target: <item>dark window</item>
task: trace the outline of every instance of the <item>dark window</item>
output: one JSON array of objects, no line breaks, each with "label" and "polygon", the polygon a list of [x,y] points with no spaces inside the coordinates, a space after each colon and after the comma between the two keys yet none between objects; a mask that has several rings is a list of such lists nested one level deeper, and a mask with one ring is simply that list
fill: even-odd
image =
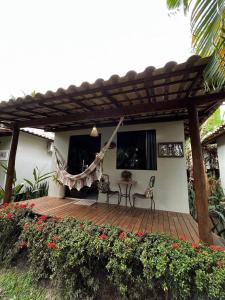
[{"label": "dark window", "polygon": [[156,147],[156,130],[149,130],[147,131],[140,131],[122,132],[117,134],[117,169],[126,169],[147,170],[157,170]]}]

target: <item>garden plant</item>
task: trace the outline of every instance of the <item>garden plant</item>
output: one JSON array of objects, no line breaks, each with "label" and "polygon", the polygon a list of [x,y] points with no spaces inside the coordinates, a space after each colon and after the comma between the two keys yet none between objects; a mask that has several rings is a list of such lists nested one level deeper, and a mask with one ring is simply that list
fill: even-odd
[{"label": "garden plant", "polygon": [[31,209],[33,205],[15,203],[10,204],[6,203],[0,207],[0,247],[1,267],[3,268],[21,265],[21,260],[37,283],[49,282],[58,292],[61,299],[225,299],[225,248],[220,246],[189,243],[183,235],[177,239],[158,234],[148,234],[144,232],[130,233],[111,226],[101,226],[79,221],[72,218],[61,219],[33,214]]}]

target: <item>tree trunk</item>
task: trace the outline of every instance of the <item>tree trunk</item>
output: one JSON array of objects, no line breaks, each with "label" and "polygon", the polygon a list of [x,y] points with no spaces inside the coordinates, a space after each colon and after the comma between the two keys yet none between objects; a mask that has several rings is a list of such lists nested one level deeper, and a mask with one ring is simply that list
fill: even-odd
[{"label": "tree trunk", "polygon": [[10,152],[8,163],[6,178],[5,191],[3,202],[3,203],[8,202],[11,200],[12,194],[13,183],[15,167],[15,162],[17,149],[19,136],[19,129],[18,127],[14,127],[12,135],[12,138]]},{"label": "tree trunk", "polygon": [[211,244],[213,240],[212,235],[210,228],[208,209],[208,197],[206,181],[205,174],[203,158],[201,144],[199,128],[199,121],[197,109],[195,105],[191,105],[188,110],[189,114],[189,124],[193,163],[193,171],[195,194],[196,204],[198,224],[199,234],[200,240],[207,243]]}]

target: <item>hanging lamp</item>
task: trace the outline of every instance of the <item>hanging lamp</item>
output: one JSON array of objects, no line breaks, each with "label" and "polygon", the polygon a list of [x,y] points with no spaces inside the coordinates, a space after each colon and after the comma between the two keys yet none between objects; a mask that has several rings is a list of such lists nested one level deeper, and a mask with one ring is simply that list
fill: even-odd
[{"label": "hanging lamp", "polygon": [[99,135],[98,131],[95,125],[94,125],[91,131],[90,136],[93,137],[98,137]]}]

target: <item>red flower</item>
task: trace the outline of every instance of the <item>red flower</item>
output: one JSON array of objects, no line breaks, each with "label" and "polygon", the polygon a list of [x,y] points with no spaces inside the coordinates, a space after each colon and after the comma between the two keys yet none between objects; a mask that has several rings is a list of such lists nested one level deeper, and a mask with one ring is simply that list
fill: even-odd
[{"label": "red flower", "polygon": [[174,243],[170,246],[174,249],[178,249],[180,246],[178,243]]},{"label": "red flower", "polygon": [[138,232],[135,234],[139,237],[143,237],[145,233],[143,232]]},{"label": "red flower", "polygon": [[19,208],[19,204],[17,203],[15,204],[14,204],[12,208],[14,209],[18,209]]},{"label": "red flower", "polygon": [[23,229],[24,231],[28,231],[29,229],[29,224],[25,223],[27,224],[24,224]]},{"label": "red flower", "polygon": [[39,220],[44,221],[48,218],[44,215],[43,215],[39,217]]},{"label": "red flower", "polygon": [[9,202],[5,202],[2,206],[5,208],[9,206],[10,203]]},{"label": "red flower", "polygon": [[35,203],[32,203],[30,206],[32,209],[35,205]]},{"label": "red flower", "polygon": [[193,242],[191,246],[193,249],[197,249],[199,246],[198,244],[194,243]]},{"label": "red flower", "polygon": [[100,239],[104,239],[109,237],[105,234],[101,234],[99,237]]},{"label": "red flower", "polygon": [[219,248],[215,245],[210,245],[209,248],[213,251],[217,251],[218,249]]},{"label": "red flower", "polygon": [[48,246],[49,249],[53,249],[57,248],[57,244],[54,242],[49,242],[47,246]]},{"label": "red flower", "polygon": [[35,222],[36,225],[40,225],[44,222],[41,220],[39,220]]},{"label": "red flower", "polygon": [[186,241],[186,237],[184,235],[180,235],[179,238],[179,240],[184,241]]},{"label": "red flower", "polygon": [[126,232],[121,232],[119,236],[119,239],[122,240],[126,237]]},{"label": "red flower", "polygon": [[12,219],[13,218],[13,214],[12,213],[8,213],[7,216],[8,219]]},{"label": "red flower", "polygon": [[21,203],[20,208],[25,209],[27,208],[28,204],[24,203],[26,204],[22,204]]},{"label": "red flower", "polygon": [[222,252],[224,252],[225,251],[225,247],[219,247],[218,250]]}]

